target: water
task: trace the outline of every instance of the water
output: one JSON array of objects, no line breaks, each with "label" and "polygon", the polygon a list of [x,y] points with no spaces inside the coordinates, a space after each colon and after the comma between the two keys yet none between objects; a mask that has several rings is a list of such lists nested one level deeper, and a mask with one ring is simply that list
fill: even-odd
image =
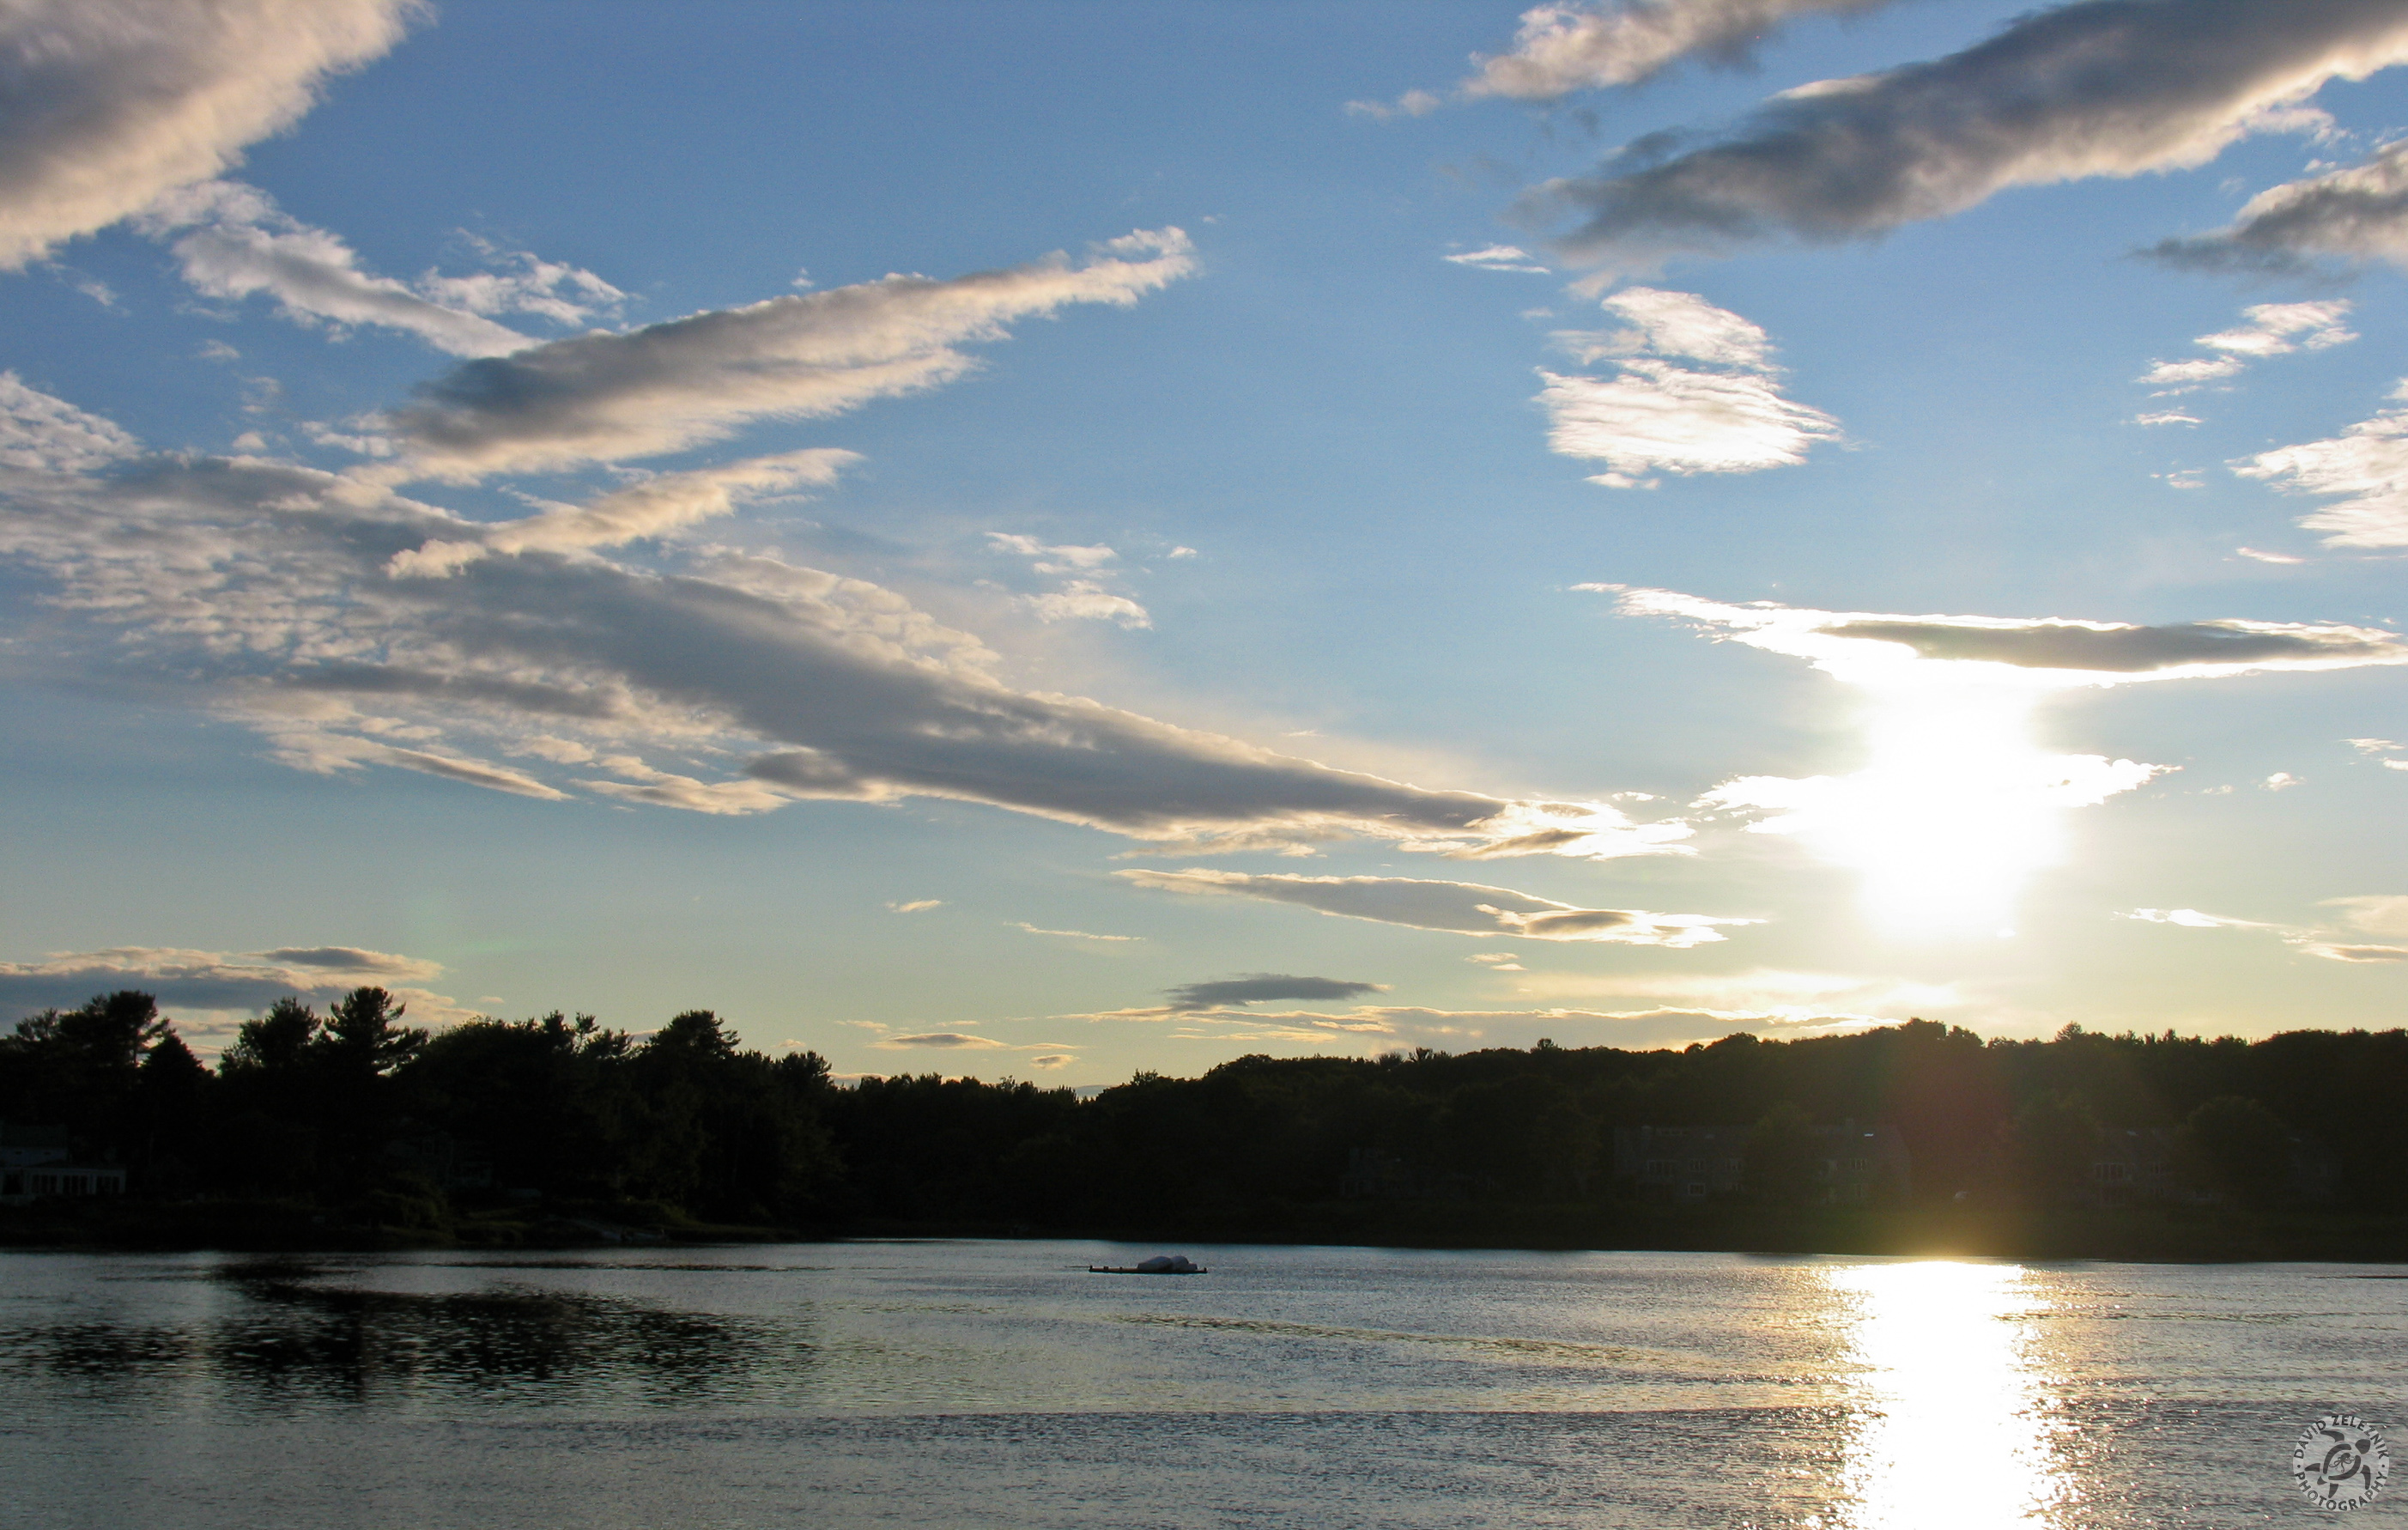
[{"label": "water", "polygon": [[[0,1522],[5,1530],[310,1530],[957,1526],[1814,1526],[1821,1530],[2253,1525],[2332,1520],[2299,1497],[2287,1464],[2299,1430],[2327,1410],[2408,1424],[2408,1267],[2050,1265],[1689,1254],[1466,1252],[1188,1246],[1211,1275],[1156,1279],[1084,1273],[1156,1251],[1080,1242],[882,1242],[541,1255],[430,1253],[272,1261],[217,1255],[0,1255]],[[2408,1480],[2351,1523],[2400,1524]]]}]

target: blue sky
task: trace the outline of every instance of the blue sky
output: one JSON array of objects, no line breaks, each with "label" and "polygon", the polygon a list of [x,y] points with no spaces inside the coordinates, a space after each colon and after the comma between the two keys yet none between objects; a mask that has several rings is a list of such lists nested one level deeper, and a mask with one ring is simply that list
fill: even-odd
[{"label": "blue sky", "polygon": [[428,1022],[580,1008],[636,1031],[709,1006],[756,1045],[818,1048],[844,1073],[941,1070],[1092,1084],[1240,1055],[1811,1034],[1922,1015],[2010,1035],[2083,1026],[2237,1034],[2395,1022],[2408,939],[2398,805],[2408,789],[2397,572],[2408,538],[2401,267],[2408,262],[2408,7],[2099,0],[2038,11],[1947,0],[1659,0],[1595,5],[396,6],[374,0],[32,6],[0,30],[17,97],[0,116],[1,403],[1,1005],[15,1012],[147,985],[206,1047],[278,994],[384,981]]}]

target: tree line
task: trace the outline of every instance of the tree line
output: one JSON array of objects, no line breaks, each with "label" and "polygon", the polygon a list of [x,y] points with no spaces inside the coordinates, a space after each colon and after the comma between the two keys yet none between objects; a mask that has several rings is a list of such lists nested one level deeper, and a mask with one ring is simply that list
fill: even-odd
[{"label": "tree line", "polygon": [[[1811,1195],[1795,1162],[1808,1123],[1852,1120],[1895,1126],[1914,1160],[1904,1206],[2024,1215],[2076,1207],[2107,1133],[2167,1132],[2198,1203],[2272,1211],[2298,1198],[2301,1163],[2324,1165],[2322,1216],[2386,1211],[2375,1191],[2408,1155],[2408,1031],[2293,1031],[2257,1040],[2064,1031],[2048,1040],[1993,1039],[1922,1020],[1857,1034],[1771,1042],[1743,1034],[1672,1051],[1556,1047],[1400,1052],[1373,1059],[1241,1057],[1189,1080],[1145,1073],[1098,1093],[925,1074],[835,1081],[818,1053],[751,1051],[711,1010],[689,1010],[642,1037],[559,1012],[518,1022],[481,1018],[429,1034],[384,989],[361,987],[320,1012],[292,997],[245,1023],[212,1068],[197,1058],[148,994],[128,990],[26,1018],[0,1041],[0,1122],[65,1134],[79,1156],[126,1165],[136,1199],[162,1204],[279,1203],[360,1226],[452,1232],[562,1211],[671,1227],[694,1223],[804,1230],[951,1230],[1460,1237],[1676,1236],[1669,1212],[1640,1208],[1612,1162],[1617,1127],[1752,1125],[1756,1146],[1745,1182],[1711,1213],[1759,1221]],[[1341,1207],[1340,1182],[1367,1151],[1460,1189],[1465,1207]]]}]

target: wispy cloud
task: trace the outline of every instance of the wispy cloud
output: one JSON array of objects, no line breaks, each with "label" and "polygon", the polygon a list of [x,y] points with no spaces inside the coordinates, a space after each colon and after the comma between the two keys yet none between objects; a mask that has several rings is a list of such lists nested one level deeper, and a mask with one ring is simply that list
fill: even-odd
[{"label": "wispy cloud", "polygon": [[[2340,436],[2265,451],[2229,465],[2236,475],[2271,483],[2288,493],[2331,497],[2338,500],[2298,519],[2300,527],[2324,534],[2324,544],[2330,547],[2382,549],[2408,546],[2408,408],[2383,410],[2369,419],[2349,425]],[[2408,401],[2408,381],[2404,381],[2388,396],[2397,401]]]},{"label": "wispy cloud", "polygon": [[2072,684],[2102,686],[2155,679],[2216,678],[2263,671],[2304,671],[2408,664],[2408,639],[2379,628],[2226,619],[2151,626],[2066,618],[2011,618],[1835,612],[1770,605],[1732,606],[1671,592],[1584,584],[1577,588],[1614,593],[1627,614],[1678,617],[1704,623],[1754,647],[1811,660],[1827,672],[1851,679],[1921,662],[1977,665],[2051,673]]},{"label": "wispy cloud", "polygon": [[512,521],[462,523],[455,537],[433,539],[389,558],[385,571],[400,578],[443,578],[483,556],[538,552],[571,553],[668,536],[704,521],[731,514],[741,505],[765,497],[796,495],[802,489],[825,487],[861,458],[849,450],[820,448],[744,460],[720,466],[647,478],[581,505],[550,505],[537,515]]},{"label": "wispy cloud", "polygon": [[1184,1012],[1157,1008],[1055,1018],[1100,1022],[1130,1022],[1169,1026],[1174,1038],[1228,1044],[1299,1046],[1314,1050],[1380,1053],[1417,1044],[1445,1047],[1466,1044],[1526,1046],[1541,1037],[1569,1047],[1658,1048],[1715,1039],[1741,1032],[1780,1037],[1843,1034],[1896,1022],[1885,1017],[1839,1013],[1730,1010],[1673,1005],[1627,1009],[1554,1008],[1456,1009],[1405,1006],[1361,1006],[1339,1012],[1234,1009]]},{"label": "wispy cloud", "polygon": [[931,910],[943,905],[943,900],[934,899],[919,899],[907,901],[890,901],[885,906],[889,911],[899,914],[909,914]]},{"label": "wispy cloud", "polygon": [[1025,265],[944,280],[905,275],[699,314],[624,333],[583,335],[472,363],[421,388],[418,399],[375,422],[402,450],[400,465],[381,471],[394,482],[429,478],[466,483],[491,476],[648,457],[725,438],[751,420],[825,417],[953,380],[978,365],[962,345],[1003,338],[1010,322],[1085,302],[1124,306],[1197,269],[1186,235],[1168,227],[1111,240],[1082,265],[1058,254]]},{"label": "wispy cloud", "polygon": [[2300,0],[2276,7],[2247,0],[2084,0],[2026,15],[1985,42],[1945,58],[1798,88],[1771,98],[1731,135],[1693,150],[1670,134],[1639,140],[1589,177],[1555,180],[1524,202],[1526,216],[1579,220],[1555,244],[1567,256],[1631,272],[1649,270],[1675,252],[1718,253],[1780,236],[1818,243],[1870,237],[1902,224],[1957,213],[2009,187],[2195,166],[2250,132],[2313,129],[2326,121],[2297,104],[2331,78],[2357,79],[2408,59],[2408,17],[2385,0]]},{"label": "wispy cloud", "polygon": [[[485,315],[502,308],[498,301],[484,311],[416,290],[407,283],[361,269],[356,253],[339,236],[292,219],[261,190],[219,179],[167,193],[145,209],[137,223],[156,238],[172,238],[184,279],[205,296],[234,300],[263,293],[276,301],[284,316],[303,323],[346,328],[371,324],[411,333],[440,350],[469,357],[499,356],[537,342]],[[447,296],[496,297],[499,289],[455,279]],[[561,279],[580,276],[620,296],[589,274],[560,267]],[[551,307],[566,307],[580,318],[587,311],[554,296]]]},{"label": "wispy cloud", "polygon": [[[2190,908],[2157,909],[2143,908],[2117,916],[2136,921],[2195,929],[2228,929],[2269,933],[2310,957],[2353,964],[2383,964],[2408,961],[2408,946],[2365,943],[2327,929],[2211,915]],[[2407,896],[2378,895],[2328,899],[2323,906],[2342,908],[2344,921],[2360,933],[2408,937]]]},{"label": "wispy cloud", "polygon": [[1293,904],[1330,915],[1475,936],[1507,936],[1530,939],[1661,946],[1682,949],[1725,939],[1718,927],[1759,922],[1751,919],[1579,908],[1502,888],[1454,881],[1369,877],[1312,877],[1289,874],[1256,875],[1208,869],[1175,870],[1130,869],[1113,874],[1142,888],[1191,894],[1234,896]]},{"label": "wispy cloud", "polygon": [[1522,274],[1547,274],[1551,269],[1517,246],[1498,244],[1469,251],[1447,254],[1441,257],[1445,262],[1476,269]]},{"label": "wispy cloud", "polygon": [[[1744,64],[1758,45],[1793,17],[1821,13],[1856,13],[1877,8],[1889,0],[1570,0],[1537,7],[1523,13],[1510,51],[1493,56],[1474,55],[1475,72],[1455,89],[1456,99],[1497,97],[1527,102],[1553,102],[1578,91],[1628,86],[1649,79],[1684,58],[1700,57],[1724,67]],[[1443,104],[1445,97],[1417,89],[1390,104],[1354,102],[1349,108],[1358,114],[1381,117],[1422,115]]]},{"label": "wispy cloud", "polygon": [[1026,922],[1006,922],[1010,926],[1035,936],[1068,938],[1086,941],[1111,943],[1131,943],[1142,941],[1143,937],[1094,933],[1069,929],[1044,928]]},{"label": "wispy cloud", "polygon": [[1254,973],[1237,978],[1190,982],[1169,990],[1170,1009],[1178,1011],[1236,1008],[1274,1001],[1340,1002],[1385,990],[1386,984],[1281,974]]},{"label": "wispy cloud", "polygon": [[1783,396],[1768,337],[1760,327],[1694,294],[1636,286],[1603,299],[1602,307],[1625,327],[1608,331],[1561,331],[1553,339],[1583,364],[1611,363],[1617,370],[1608,378],[1541,371],[1546,385],[1539,399],[1550,416],[1549,447],[1558,454],[1606,462],[1610,470],[1590,480],[1614,488],[1654,487],[1650,474],[1742,473],[1802,463],[1813,443],[1839,437],[1839,423],[1826,413]]},{"label": "wispy cloud", "polygon": [[[2193,343],[2220,354],[2172,361],[2157,360],[2135,381],[2156,390],[2156,396],[2172,396],[2192,393],[2241,375],[2252,361],[2301,350],[2324,350],[2359,338],[2344,322],[2354,305],[2346,299],[2256,305],[2243,309],[2244,325],[2197,337]],[[2146,424],[2172,422],[2199,423],[2196,418],[2179,411],[2140,415],[2135,422]]]},{"label": "wispy cloud", "polygon": [[380,58],[428,7],[409,0],[215,0],[208,4],[163,5],[138,0],[22,0],[0,10],[0,69],[8,79],[7,133],[0,136],[0,269],[17,269],[67,240],[114,224],[176,188],[210,179],[237,163],[245,147],[291,125],[313,106],[325,78]]},{"label": "wispy cloud", "polygon": [[2379,260],[2408,268],[2408,140],[2387,146],[2363,163],[2273,187],[2249,200],[2229,226],[2210,235],[2165,239],[2144,253],[2168,265],[2194,269],[2289,274],[2308,268],[2320,257],[2354,264]]}]

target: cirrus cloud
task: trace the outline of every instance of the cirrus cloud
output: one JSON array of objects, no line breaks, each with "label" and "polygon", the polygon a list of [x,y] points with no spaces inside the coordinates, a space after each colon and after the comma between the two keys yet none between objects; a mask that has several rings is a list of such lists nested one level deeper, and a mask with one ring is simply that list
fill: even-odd
[{"label": "cirrus cloud", "polygon": [[1237,896],[1298,905],[1325,914],[1475,936],[1688,948],[1726,939],[1716,927],[1759,922],[1750,919],[1579,908],[1498,887],[1441,880],[1368,877],[1312,877],[1292,874],[1256,875],[1210,869],[1175,870],[1130,869],[1113,874],[1143,889],[1199,895]]}]

